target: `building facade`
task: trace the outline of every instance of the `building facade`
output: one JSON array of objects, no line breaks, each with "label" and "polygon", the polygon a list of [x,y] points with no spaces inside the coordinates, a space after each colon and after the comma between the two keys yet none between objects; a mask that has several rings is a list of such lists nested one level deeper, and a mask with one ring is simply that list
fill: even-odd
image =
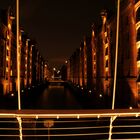
[{"label": "building facade", "polygon": [[[14,18],[10,8],[7,10],[1,10],[0,13],[0,95],[2,95],[10,93],[15,93],[17,90],[17,55],[16,34],[16,29],[15,18]],[[29,38],[23,30],[20,30],[19,36],[20,54],[20,73],[21,89],[23,89],[42,82],[46,80],[46,77],[50,78],[49,77],[49,69],[47,69],[47,65],[40,54],[37,48],[37,44]]]},{"label": "building facade", "polygon": [[[108,102],[112,101],[113,86],[114,78],[115,57],[116,41],[116,16],[108,17],[108,13],[105,11],[101,11],[101,24],[100,28],[92,25],[92,32],[91,37],[85,38],[81,44],[79,54],[78,52],[77,57],[72,56],[69,61],[67,67],[70,74],[67,78],[72,81],[74,73],[74,69],[78,68],[78,83],[80,87],[90,89],[96,93],[105,97],[105,99],[108,98]],[[120,2],[120,13],[119,34],[118,57],[117,79],[116,90],[116,107],[140,106],[140,0],[125,0]],[[78,60],[76,61],[77,65],[74,65],[73,61],[75,58]]]}]

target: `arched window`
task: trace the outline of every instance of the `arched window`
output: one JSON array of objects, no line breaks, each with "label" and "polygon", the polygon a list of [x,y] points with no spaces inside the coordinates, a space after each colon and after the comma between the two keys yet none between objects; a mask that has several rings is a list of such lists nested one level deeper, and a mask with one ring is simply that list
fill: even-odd
[{"label": "arched window", "polygon": [[138,50],[137,57],[137,61],[140,61],[140,47]]},{"label": "arched window", "polygon": [[137,31],[137,41],[140,41],[140,27]]},{"label": "arched window", "polygon": [[136,13],[136,24],[139,20],[140,22],[140,7],[139,7]]}]

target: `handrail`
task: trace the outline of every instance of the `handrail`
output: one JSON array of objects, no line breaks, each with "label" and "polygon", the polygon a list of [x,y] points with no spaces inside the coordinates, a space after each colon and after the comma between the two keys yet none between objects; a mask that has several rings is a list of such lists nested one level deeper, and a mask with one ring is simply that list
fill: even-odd
[{"label": "handrail", "polygon": [[[19,137],[20,140],[22,140],[26,137],[32,138],[36,137],[42,139],[42,137],[49,137],[47,138],[54,137],[84,137],[88,137],[89,136],[95,138],[97,137],[98,139],[103,138],[107,138],[110,134],[110,132],[113,137],[110,139],[113,140],[117,137],[121,137],[122,136],[121,140],[124,140],[125,138],[129,139],[128,135],[130,135],[131,139],[138,139],[134,137],[137,135],[140,137],[140,131],[139,133],[140,123],[140,109],[134,109],[130,108],[132,109],[113,109],[115,110],[110,109],[88,110],[0,110],[0,138]],[[112,122],[112,127],[111,132],[109,131],[110,127],[109,123],[110,121],[110,117]],[[58,125],[53,125],[56,124]]]},{"label": "handrail", "polygon": [[117,109],[113,110],[109,109],[102,109],[98,110],[0,110],[0,117],[13,117],[13,118],[17,116],[24,118],[31,117],[44,117],[59,118],[57,117],[66,118],[80,118],[78,117],[82,118],[99,117],[104,117],[117,116],[121,117],[132,116],[139,116],[140,114],[140,109]]}]

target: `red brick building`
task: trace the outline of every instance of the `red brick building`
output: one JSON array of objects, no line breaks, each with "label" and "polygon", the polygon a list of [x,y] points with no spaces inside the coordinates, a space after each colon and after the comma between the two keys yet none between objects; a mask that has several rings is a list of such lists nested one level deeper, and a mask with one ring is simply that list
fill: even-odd
[{"label": "red brick building", "polygon": [[[17,90],[17,54],[16,35],[16,26],[12,11],[10,7],[8,10],[1,10],[0,13],[0,94],[15,93]],[[20,55],[20,64],[21,72],[20,70],[21,82],[21,89],[23,89],[43,81],[46,80],[46,77],[50,78],[49,70],[47,66],[47,65],[38,51],[36,45],[21,29],[19,35]]]},{"label": "red brick building", "polygon": [[[112,98],[113,87],[114,77],[115,55],[116,41],[116,16],[109,17],[107,11],[101,11],[101,17],[102,23],[100,27],[94,26],[92,29],[92,34],[90,38],[85,37],[82,43],[81,42],[80,50],[77,57],[72,56],[70,60],[77,58],[75,61],[77,63],[76,67],[79,66],[78,71],[79,71],[78,76],[78,84],[82,87],[84,87],[92,90],[96,90],[96,93],[100,95],[101,94],[111,102]],[[120,18],[119,37],[118,66],[117,73],[116,96],[116,103],[117,107],[140,106],[140,0],[122,0],[120,6]],[[72,77],[74,73],[75,66],[72,61],[68,61],[69,67],[68,69],[70,74],[68,78],[72,81]]]}]

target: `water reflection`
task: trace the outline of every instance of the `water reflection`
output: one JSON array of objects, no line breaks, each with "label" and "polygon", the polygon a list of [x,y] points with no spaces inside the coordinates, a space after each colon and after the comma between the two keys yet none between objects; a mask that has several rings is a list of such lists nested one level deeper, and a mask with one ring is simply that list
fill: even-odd
[{"label": "water reflection", "polygon": [[81,107],[80,103],[76,100],[71,91],[71,90],[63,85],[56,84],[52,84],[50,85],[46,88],[43,91],[37,98],[36,102],[34,104],[36,105],[32,107],[36,107],[38,109],[80,109]]}]

